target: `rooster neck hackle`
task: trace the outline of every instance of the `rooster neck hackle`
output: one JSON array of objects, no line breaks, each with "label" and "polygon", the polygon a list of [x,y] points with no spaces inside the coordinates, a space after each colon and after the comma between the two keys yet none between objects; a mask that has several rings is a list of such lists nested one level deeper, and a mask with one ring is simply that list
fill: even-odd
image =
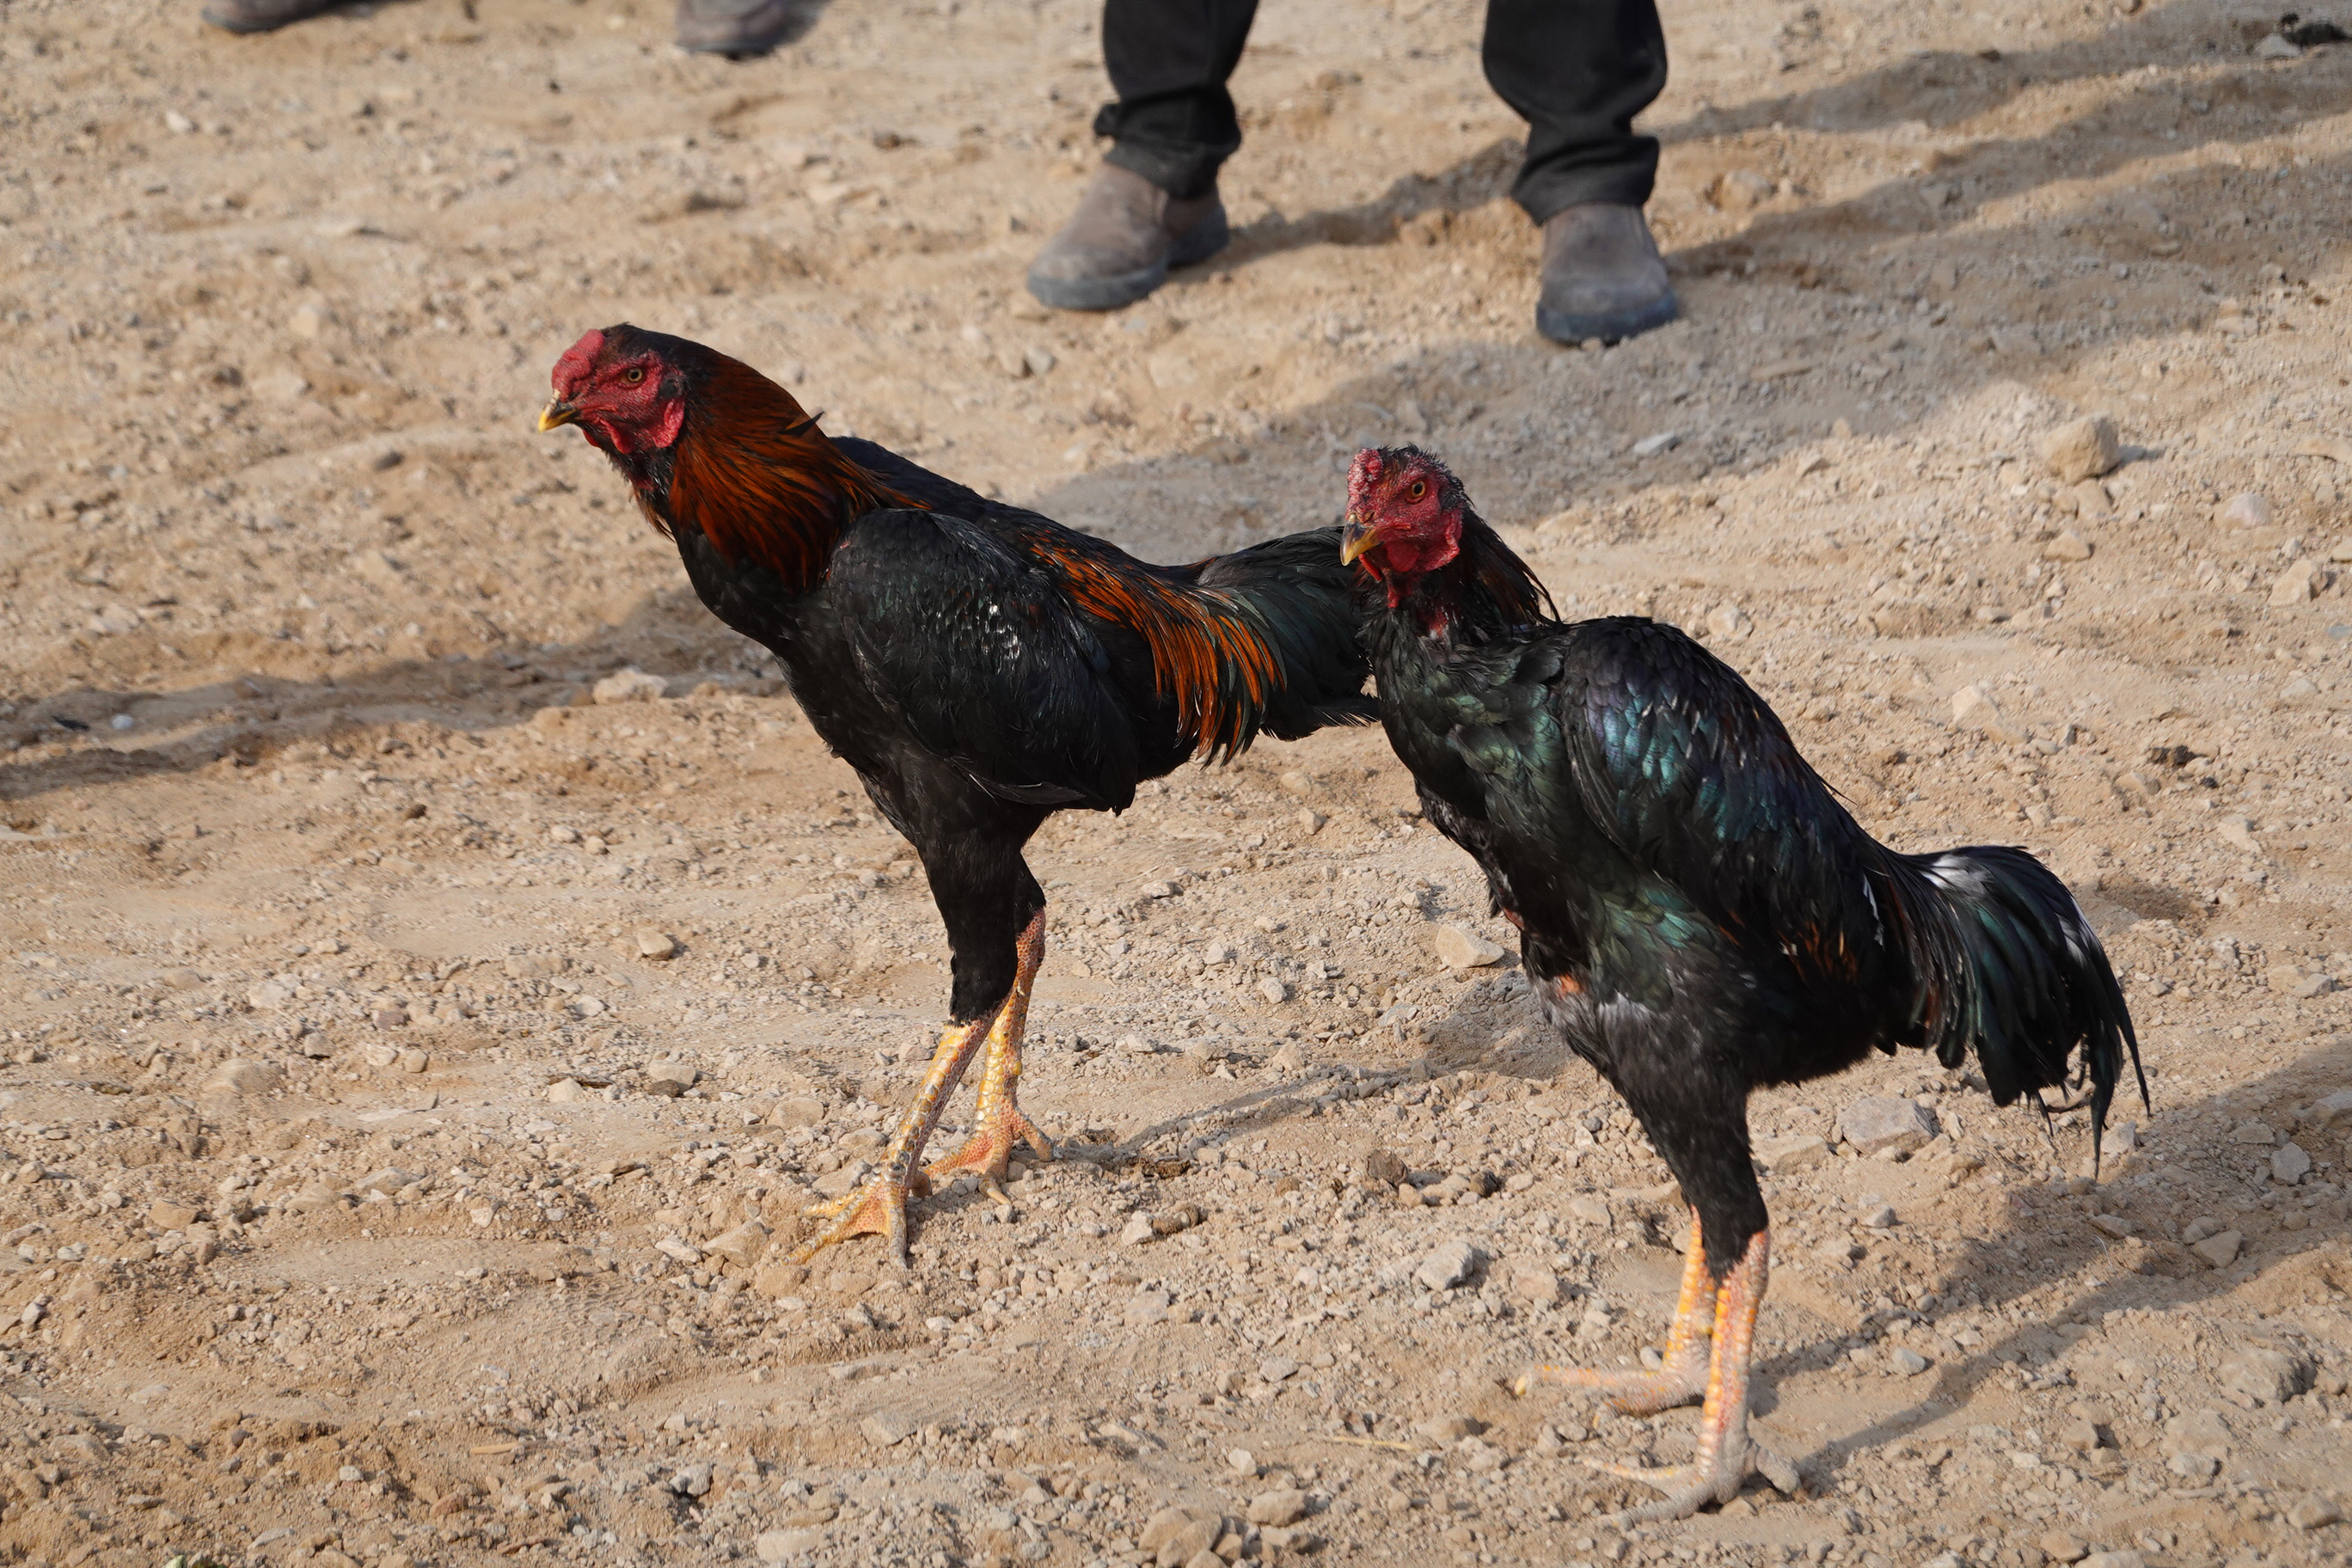
[{"label": "rooster neck hackle", "polygon": [[924,509],[856,463],[817,427],[815,421],[786,390],[739,361],[697,344],[699,363],[686,367],[688,413],[677,440],[655,460],[628,470],[650,520],[667,537],[684,529],[700,533],[729,566],[761,565],[793,592],[804,592],[823,581],[833,552],[847,524],[863,513],[886,508]]}]

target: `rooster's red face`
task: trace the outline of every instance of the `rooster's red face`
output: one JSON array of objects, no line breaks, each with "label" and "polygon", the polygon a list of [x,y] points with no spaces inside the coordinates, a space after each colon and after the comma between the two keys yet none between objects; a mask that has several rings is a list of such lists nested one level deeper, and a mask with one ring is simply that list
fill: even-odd
[{"label": "rooster's red face", "polygon": [[539,429],[546,431],[576,423],[591,443],[619,457],[671,446],[677,438],[685,415],[685,378],[631,328],[590,331],[559,359],[551,376],[555,395],[540,416]]},{"label": "rooster's red face", "polygon": [[1452,561],[1459,552],[1465,501],[1459,483],[1438,459],[1411,447],[1392,449],[1360,450],[1350,469],[1349,504],[1342,549],[1342,562],[1361,561],[1372,576],[1388,584],[1393,599],[1409,582]]}]

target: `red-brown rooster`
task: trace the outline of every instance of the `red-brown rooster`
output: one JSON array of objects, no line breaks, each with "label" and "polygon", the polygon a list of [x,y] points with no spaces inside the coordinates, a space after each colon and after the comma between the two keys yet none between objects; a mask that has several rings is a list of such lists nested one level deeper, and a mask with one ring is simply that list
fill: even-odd
[{"label": "red-brown rooster", "polygon": [[1782,723],[1737,673],[1674,627],[1628,617],[1559,624],[1529,570],[1475,514],[1454,477],[1429,454],[1410,447],[1360,452],[1351,471],[1344,559],[1361,562],[1369,646],[1385,727],[1434,825],[1477,858],[1498,911],[1522,930],[1524,964],[1552,1025],[1622,1095],[1675,1176],[1693,1213],[1688,1263],[1662,1368],[1631,1373],[1543,1369],[1530,1377],[1595,1390],[1629,1413],[1705,1401],[1696,1463],[1683,1471],[1622,1471],[1669,1494],[1633,1517],[1672,1519],[1734,1495],[1752,1469],[1793,1490],[1795,1471],[1748,1440],[1748,1388],[1752,1335],[1769,1267],[1768,1216],[1750,1154],[1745,1103],[1755,1088],[1810,1080],[1902,1046],[1931,1048],[1948,1068],[1972,1051],[1998,1105],[2063,1082],[2077,1046],[2090,1091],[2094,1147],[2135,1037],[2125,1003],[2096,935],[2061,881],[2023,850],[1993,846],[1903,855],[1874,842],[1800,755]]},{"label": "red-brown rooster", "polygon": [[[879,1233],[903,1265],[908,1197],[955,1173],[976,1173],[996,1199],[1014,1142],[1051,1151],[1014,1100],[1028,998],[1044,951],[1044,896],[1021,851],[1047,816],[1063,808],[1123,811],[1139,784],[1196,754],[1230,755],[1264,732],[1286,738],[1374,716],[1337,529],[1290,536],[1184,568],[1152,566],[1035,513],[990,500],[866,441],[828,438],[790,394],[747,365],[696,342],[623,325],[586,333],[556,364],[541,430],[574,424],[624,474],[651,524],[675,542],[698,595],[720,621],[773,650],[811,722],[921,858],[952,949],[950,1020],[920,1089],[868,1186],[817,1211],[834,1218],[798,1256],[855,1235]],[[921,1150],[968,1063],[986,1046],[973,1136],[961,1152],[919,1172]]]}]

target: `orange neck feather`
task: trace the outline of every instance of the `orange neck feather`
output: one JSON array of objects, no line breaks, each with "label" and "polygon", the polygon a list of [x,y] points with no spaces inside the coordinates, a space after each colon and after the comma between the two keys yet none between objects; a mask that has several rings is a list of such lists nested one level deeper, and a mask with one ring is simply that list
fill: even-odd
[{"label": "orange neck feather", "polygon": [[790,591],[803,592],[823,580],[833,551],[848,521],[871,510],[919,506],[856,463],[826,437],[791,394],[749,366],[716,353],[691,395],[691,413],[672,452],[664,509],[670,526],[699,531],[730,566],[753,562],[773,571]]}]

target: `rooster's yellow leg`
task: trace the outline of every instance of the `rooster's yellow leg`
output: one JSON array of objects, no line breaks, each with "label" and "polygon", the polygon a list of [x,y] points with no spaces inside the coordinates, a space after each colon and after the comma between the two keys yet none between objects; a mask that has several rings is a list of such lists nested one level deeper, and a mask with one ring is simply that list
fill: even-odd
[{"label": "rooster's yellow leg", "polygon": [[872,1234],[885,1236],[890,1258],[903,1266],[908,1262],[906,1205],[919,1174],[917,1163],[948,1100],[989,1032],[993,1016],[950,1026],[942,1035],[915,1102],[899,1125],[883,1157],[880,1173],[844,1197],[806,1209],[809,1215],[835,1218],[833,1223],[793,1252],[792,1261],[805,1262],[823,1247],[853,1237]]},{"label": "rooster's yellow leg", "polygon": [[1013,983],[990,1030],[972,1134],[961,1149],[926,1169],[922,1175],[929,1187],[940,1186],[964,1173],[975,1174],[992,1199],[1008,1213],[1013,1206],[1002,1185],[1014,1144],[1026,1143],[1041,1161],[1052,1159],[1052,1143],[1018,1109],[1014,1089],[1021,1072],[1021,1050],[1031,993],[1045,952],[1045,919],[1042,910],[1025,927],[1017,942],[1017,967]]},{"label": "rooster's yellow leg", "polygon": [[1545,1365],[1534,1368],[1516,1380],[1514,1390],[1523,1397],[1535,1384],[1558,1384],[1601,1394],[1612,1409],[1630,1415],[1648,1415],[1700,1400],[1706,1391],[1707,1342],[1713,1331],[1718,1290],[1706,1268],[1696,1210],[1693,1211],[1685,1273],[1661,1367],[1654,1371],[1608,1371]]},{"label": "rooster's yellow leg", "polygon": [[1594,1468],[1655,1487],[1667,1495],[1658,1501],[1626,1510],[1616,1517],[1620,1526],[1690,1518],[1708,1502],[1725,1503],[1736,1497],[1748,1474],[1760,1474],[1782,1492],[1794,1494],[1801,1479],[1793,1465],[1753,1442],[1748,1431],[1749,1377],[1756,1318],[1769,1279],[1769,1230],[1760,1230],[1752,1236],[1739,1262],[1727,1273],[1717,1296],[1712,1353],[1696,1454],[1692,1465],[1652,1469],[1595,1463]]}]

